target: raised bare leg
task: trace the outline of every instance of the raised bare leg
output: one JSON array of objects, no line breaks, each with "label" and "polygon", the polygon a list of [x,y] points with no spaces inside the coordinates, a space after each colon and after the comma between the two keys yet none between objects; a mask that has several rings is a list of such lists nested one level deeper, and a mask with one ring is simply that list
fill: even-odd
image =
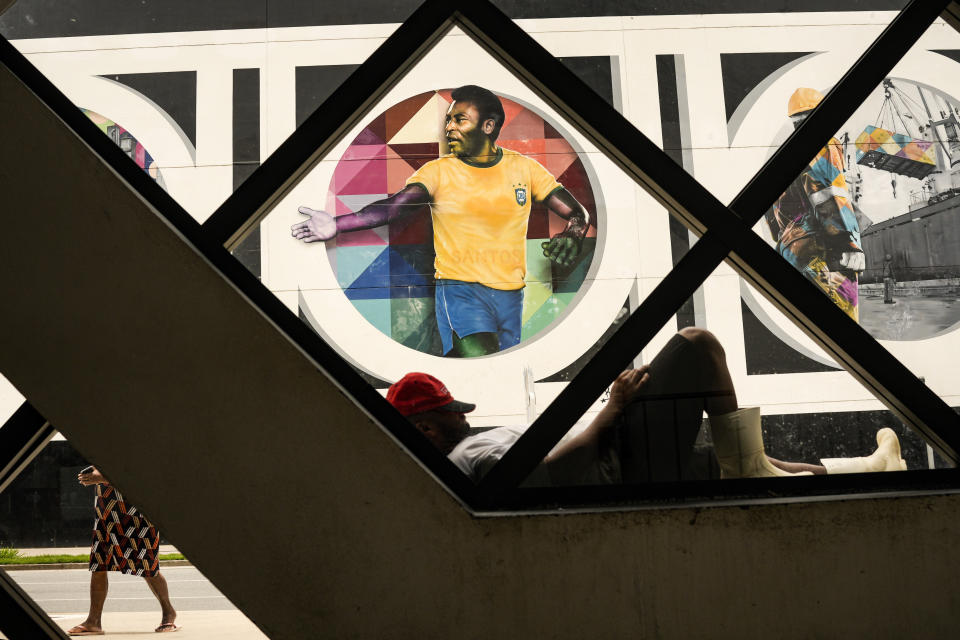
[{"label": "raised bare leg", "polygon": [[649,381],[623,413],[620,454],[623,481],[629,483],[681,479],[687,467],[696,437],[700,429],[704,411],[711,415],[733,412],[738,406],[730,374],[726,365],[724,351],[716,337],[707,330],[691,327],[682,330],[670,340],[650,363]]},{"label": "raised bare leg", "polygon": [[700,372],[686,372],[688,376],[696,375],[705,382],[701,383],[705,390],[705,409],[708,415],[719,415],[729,413],[738,409],[734,385],[725,360],[725,351],[716,336],[703,328],[688,327],[678,331],[679,335],[689,341],[699,355]]}]

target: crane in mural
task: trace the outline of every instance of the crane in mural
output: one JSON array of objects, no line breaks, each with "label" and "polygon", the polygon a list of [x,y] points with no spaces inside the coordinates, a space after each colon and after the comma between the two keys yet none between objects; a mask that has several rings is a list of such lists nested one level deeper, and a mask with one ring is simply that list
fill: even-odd
[{"label": "crane in mural", "polygon": [[924,199],[925,204],[931,204],[960,194],[960,176],[952,176],[953,169],[960,163],[960,108],[935,91],[910,83],[916,90],[919,102],[902,89],[890,77],[883,81],[884,97],[875,126],[869,124],[855,140],[856,164],[889,172],[895,193],[897,175],[925,180],[921,191],[913,194],[912,205]]},{"label": "crane in mural", "polygon": [[[920,179],[920,186],[909,192],[909,203],[905,212],[862,231],[864,248],[867,259],[867,276],[871,278],[895,270],[899,277],[913,281],[926,281],[960,277],[960,251],[950,240],[960,225],[960,195],[960,105],[935,88],[904,80],[888,78],[883,81],[883,99],[875,124],[866,126],[853,142],[852,149],[848,149],[849,136],[844,135],[849,181],[855,205],[862,196],[860,166],[889,172],[895,198],[898,177]],[[905,223],[923,221],[923,225],[909,225]],[[855,165],[849,156],[855,152]]]}]

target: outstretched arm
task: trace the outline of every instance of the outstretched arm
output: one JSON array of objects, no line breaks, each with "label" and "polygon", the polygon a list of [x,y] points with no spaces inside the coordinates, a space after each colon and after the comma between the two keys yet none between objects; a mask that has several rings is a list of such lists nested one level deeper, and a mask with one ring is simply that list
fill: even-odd
[{"label": "outstretched arm", "polygon": [[603,433],[613,427],[617,419],[625,408],[649,381],[649,365],[645,365],[640,368],[625,371],[614,381],[608,401],[586,429],[553,450],[543,461],[547,468],[553,484],[565,484],[571,482],[582,476],[586,469],[596,461],[600,439]]},{"label": "outstretched arm", "polygon": [[291,236],[308,243],[330,240],[340,233],[373,228],[384,225],[390,221],[417,210],[428,204],[430,195],[420,184],[411,184],[387,198],[374,202],[351,214],[336,217],[322,210],[316,210],[303,206],[298,209],[301,214],[309,216],[308,220],[292,225]]},{"label": "outstretched arm", "polygon": [[567,266],[573,263],[580,252],[583,240],[589,228],[589,216],[581,204],[565,189],[560,189],[550,195],[544,202],[548,209],[568,221],[565,229],[549,240],[541,244],[545,256],[562,266]]}]

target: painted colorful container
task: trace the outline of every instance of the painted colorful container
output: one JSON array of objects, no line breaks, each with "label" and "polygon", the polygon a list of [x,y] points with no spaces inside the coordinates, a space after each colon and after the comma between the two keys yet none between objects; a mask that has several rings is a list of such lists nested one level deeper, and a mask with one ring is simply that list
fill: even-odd
[{"label": "painted colorful container", "polygon": [[867,126],[855,141],[857,152],[857,163],[870,167],[915,178],[923,178],[932,172],[936,167],[935,151],[933,142],[915,139],[909,136],[873,126]]}]

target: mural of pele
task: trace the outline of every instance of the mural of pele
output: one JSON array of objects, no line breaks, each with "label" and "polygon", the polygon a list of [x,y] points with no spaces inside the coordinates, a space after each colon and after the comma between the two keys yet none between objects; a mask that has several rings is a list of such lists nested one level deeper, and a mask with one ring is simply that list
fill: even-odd
[{"label": "mural of pele", "polygon": [[303,203],[299,210],[306,218],[291,227],[291,236],[306,243],[326,242],[329,259],[343,292],[366,319],[391,338],[417,351],[445,357],[478,357],[512,348],[547,328],[571,301],[583,282],[594,253],[596,238],[596,205],[585,167],[574,149],[558,131],[530,108],[478,86],[468,86],[422,93],[394,105],[370,122],[350,145],[336,167],[324,202]]}]

